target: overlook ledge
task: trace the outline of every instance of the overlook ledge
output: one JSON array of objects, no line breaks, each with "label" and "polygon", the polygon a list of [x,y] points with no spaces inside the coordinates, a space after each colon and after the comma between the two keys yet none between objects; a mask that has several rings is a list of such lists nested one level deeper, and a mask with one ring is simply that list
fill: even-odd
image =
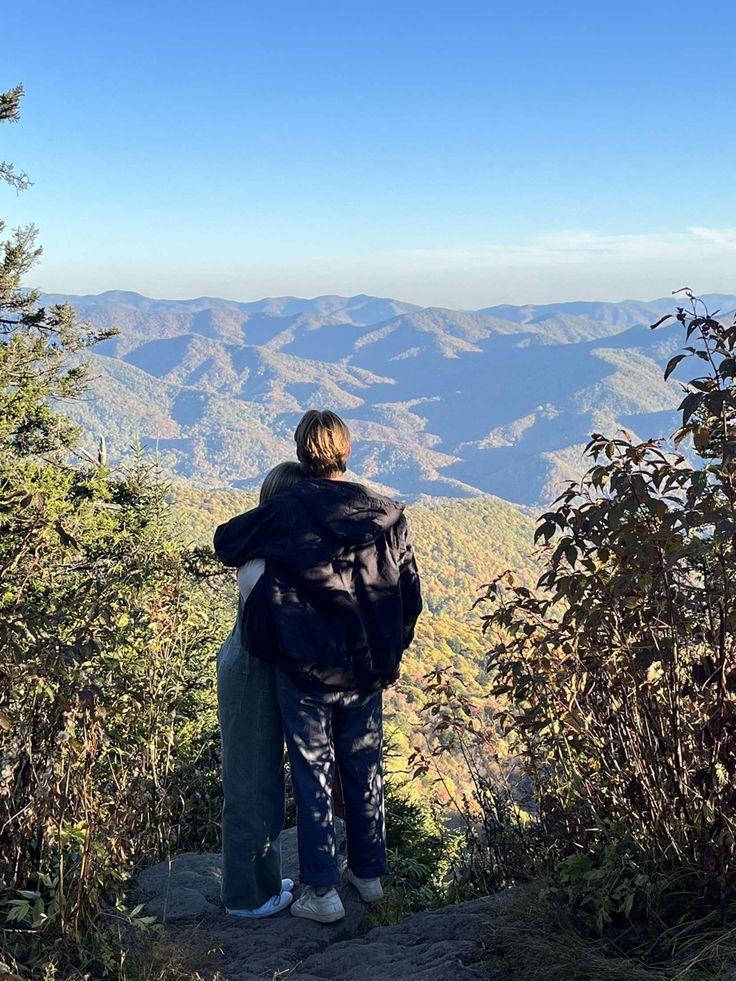
[{"label": "overlook ledge", "polygon": [[[145,913],[158,916],[164,923],[163,946],[176,954],[178,965],[205,981],[250,981],[286,977],[293,981],[372,981],[378,978],[399,978],[405,981],[464,981],[470,979],[505,981],[503,962],[490,948],[493,918],[508,904],[509,892],[413,915],[394,925],[370,929],[369,908],[362,904],[352,886],[344,884],[340,890],[347,914],[344,920],[330,926],[292,917],[288,912],[258,922],[224,915],[220,902],[220,855],[216,853],[186,853],[145,870],[139,878],[139,898],[146,901]],[[287,829],[282,836],[283,875],[298,879],[298,866],[295,829]]]}]

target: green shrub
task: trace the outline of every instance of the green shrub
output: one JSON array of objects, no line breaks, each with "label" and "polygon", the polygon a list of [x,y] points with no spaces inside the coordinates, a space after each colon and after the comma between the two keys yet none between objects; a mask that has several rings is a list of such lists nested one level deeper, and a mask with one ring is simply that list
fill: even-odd
[{"label": "green shrub", "polygon": [[78,946],[96,929],[101,910],[121,898],[127,878],[141,861],[155,861],[179,849],[216,845],[219,828],[219,741],[214,703],[214,652],[220,627],[219,599],[191,567],[192,558],[167,530],[163,499],[165,490],[145,468],[117,477],[104,472],[74,471],[47,463],[22,470],[23,499],[15,500],[5,469],[5,506],[0,512],[0,562],[6,570],[0,601],[0,649],[2,732],[0,736],[0,859],[5,870],[0,909],[13,955],[24,960],[59,939]]},{"label": "green shrub", "polygon": [[511,573],[498,577],[487,590],[495,609],[485,617],[485,630],[495,639],[489,655],[494,697],[508,701],[499,718],[509,740],[514,741],[535,788],[533,813],[537,849],[580,925],[599,932],[619,932],[633,946],[655,936],[649,954],[669,956],[697,907],[705,915],[725,918],[736,882],[733,859],[736,814],[736,327],[719,324],[691,295],[691,310],[677,310],[689,346],[668,364],[667,375],[686,357],[694,358],[702,373],[683,385],[682,425],[674,441],[692,443],[687,456],[669,451],[658,441],[638,442],[623,432],[613,439],[594,434],[587,451],[594,464],[580,483],[570,486],[540,519],[537,535],[545,567],[536,590],[517,583]]}]

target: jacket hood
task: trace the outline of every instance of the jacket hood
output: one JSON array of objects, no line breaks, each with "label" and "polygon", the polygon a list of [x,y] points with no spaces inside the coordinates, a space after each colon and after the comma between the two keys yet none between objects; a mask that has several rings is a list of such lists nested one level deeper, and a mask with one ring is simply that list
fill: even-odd
[{"label": "jacket hood", "polygon": [[364,545],[374,540],[398,522],[404,510],[404,505],[384,497],[371,494],[364,486],[350,482],[325,479],[306,479],[293,486],[289,492],[297,497],[319,527],[327,531],[329,537],[345,545]]}]

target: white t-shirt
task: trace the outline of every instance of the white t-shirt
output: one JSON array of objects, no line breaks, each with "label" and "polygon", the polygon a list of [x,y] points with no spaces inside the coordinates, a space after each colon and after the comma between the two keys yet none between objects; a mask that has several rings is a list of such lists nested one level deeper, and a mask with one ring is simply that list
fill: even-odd
[{"label": "white t-shirt", "polygon": [[261,559],[252,559],[237,569],[237,581],[243,601],[246,601],[259,579],[265,573],[265,561]]}]

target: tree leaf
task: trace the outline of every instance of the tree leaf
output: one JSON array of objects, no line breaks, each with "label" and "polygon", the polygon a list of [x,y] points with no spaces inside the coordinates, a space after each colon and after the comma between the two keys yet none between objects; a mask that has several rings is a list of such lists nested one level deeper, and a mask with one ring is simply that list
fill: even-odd
[{"label": "tree leaf", "polygon": [[678,354],[671,358],[668,363],[665,370],[664,375],[664,380],[667,380],[677,366],[686,356],[685,354]]},{"label": "tree leaf", "polygon": [[674,316],[671,314],[667,314],[662,317],[656,322],[650,325],[650,329],[655,329],[667,320],[672,318]]}]

